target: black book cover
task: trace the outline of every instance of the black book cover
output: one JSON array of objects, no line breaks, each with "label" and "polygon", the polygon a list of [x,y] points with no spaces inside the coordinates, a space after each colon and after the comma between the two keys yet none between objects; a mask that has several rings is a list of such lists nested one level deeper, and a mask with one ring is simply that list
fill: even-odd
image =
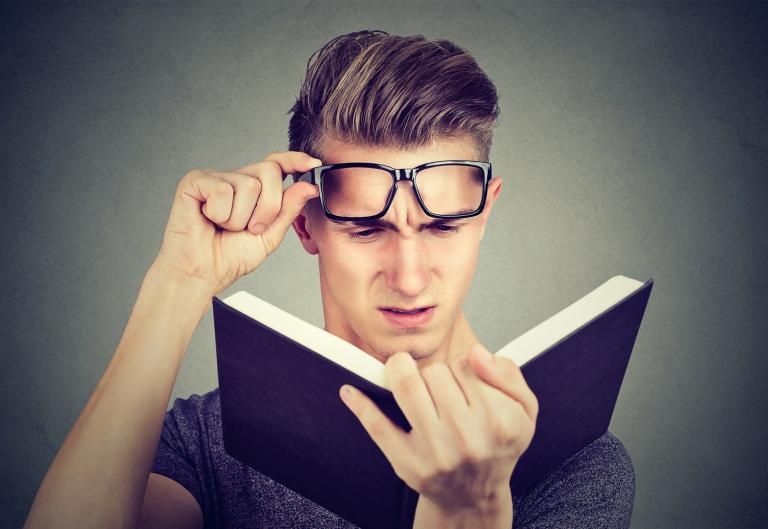
[{"label": "black book cover", "polygon": [[[408,432],[411,428],[390,392],[214,297],[213,309],[224,444],[228,454],[363,529],[399,529],[412,527],[418,495],[402,481],[351,411],[339,400],[338,389],[346,382],[365,392],[393,422]],[[539,414],[533,441],[518,463],[509,484],[514,492],[526,489],[607,431],[653,283],[650,279],[634,291],[520,366],[524,376],[539,402]]]}]

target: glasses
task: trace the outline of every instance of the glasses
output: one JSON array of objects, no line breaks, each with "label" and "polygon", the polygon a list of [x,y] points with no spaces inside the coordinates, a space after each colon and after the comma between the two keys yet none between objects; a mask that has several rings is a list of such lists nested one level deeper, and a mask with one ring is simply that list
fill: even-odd
[{"label": "glasses", "polygon": [[319,186],[321,203],[326,217],[335,220],[364,220],[382,218],[393,201],[399,180],[412,181],[418,203],[427,215],[434,218],[455,219],[475,216],[481,213],[485,205],[488,183],[492,177],[491,164],[487,162],[464,160],[445,160],[426,163],[412,168],[394,168],[386,165],[368,162],[347,162],[316,167],[300,175],[295,181],[306,181]]}]

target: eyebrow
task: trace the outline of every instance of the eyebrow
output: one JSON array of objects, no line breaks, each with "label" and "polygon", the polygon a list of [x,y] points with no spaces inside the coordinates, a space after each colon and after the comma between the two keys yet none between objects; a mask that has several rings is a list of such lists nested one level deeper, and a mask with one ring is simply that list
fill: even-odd
[{"label": "eyebrow", "polygon": [[[351,225],[360,227],[371,228],[388,228],[398,232],[400,231],[396,225],[388,221],[381,219],[355,220],[356,221],[341,221],[333,219],[328,219],[339,225],[347,226]],[[464,219],[459,218],[457,219],[437,219],[431,222],[419,224],[421,229],[433,227],[452,222],[460,221]]]}]

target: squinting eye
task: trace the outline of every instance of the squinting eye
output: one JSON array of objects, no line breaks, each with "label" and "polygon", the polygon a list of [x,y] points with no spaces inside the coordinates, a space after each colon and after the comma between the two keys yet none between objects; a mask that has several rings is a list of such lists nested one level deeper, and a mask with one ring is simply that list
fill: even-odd
[{"label": "squinting eye", "polygon": [[[437,225],[434,229],[438,229],[439,232],[444,233],[451,233],[451,232],[455,233],[459,231],[460,230],[460,226],[441,225]],[[441,228],[446,228],[445,230],[439,229]]]},{"label": "squinting eye", "polygon": [[354,239],[355,238],[368,238],[368,235],[373,234],[371,233],[379,230],[375,229],[369,229],[363,231],[357,232],[353,232],[349,233],[350,237]]},{"label": "squinting eye", "polygon": [[[358,232],[350,232],[349,234],[351,238],[356,239],[363,239],[368,238],[376,232],[381,231],[380,229],[376,228],[372,229],[369,229]],[[441,225],[436,225],[431,228],[442,234],[455,233],[459,232],[461,226]]]}]

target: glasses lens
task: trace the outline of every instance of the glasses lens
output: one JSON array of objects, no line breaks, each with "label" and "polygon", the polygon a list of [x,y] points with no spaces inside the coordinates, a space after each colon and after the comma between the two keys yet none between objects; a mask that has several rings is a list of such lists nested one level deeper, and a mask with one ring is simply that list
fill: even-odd
[{"label": "glasses lens", "polygon": [[482,200],[484,181],[484,172],[482,168],[468,165],[450,164],[423,169],[416,174],[416,185],[426,208],[432,213],[442,215],[454,215],[474,212],[479,209]]},{"label": "glasses lens", "polygon": [[388,172],[380,169],[365,167],[346,167],[323,171],[321,181],[324,201],[326,207],[331,214],[343,217],[366,217],[378,215],[384,208],[393,185],[393,176]]}]

